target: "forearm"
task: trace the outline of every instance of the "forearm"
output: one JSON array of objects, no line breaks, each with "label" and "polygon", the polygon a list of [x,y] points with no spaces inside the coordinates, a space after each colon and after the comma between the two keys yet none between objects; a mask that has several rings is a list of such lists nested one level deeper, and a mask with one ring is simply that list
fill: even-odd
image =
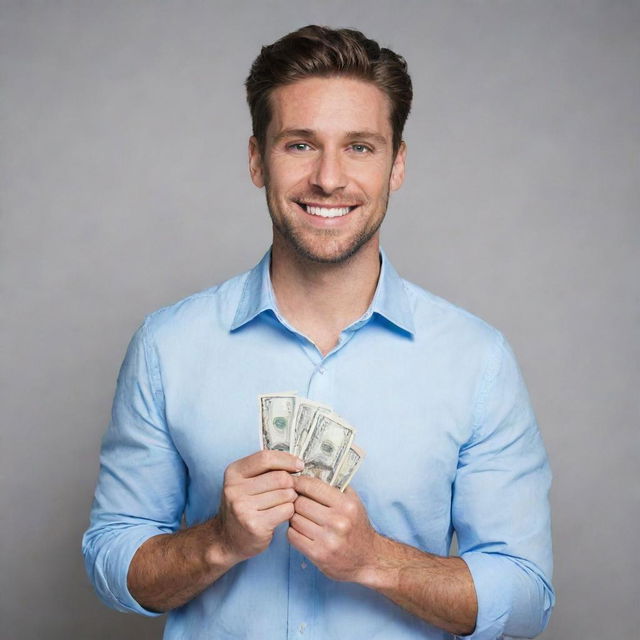
[{"label": "forearm", "polygon": [[261,451],[228,465],[225,473],[220,508],[217,515],[204,523],[175,533],[156,536],[149,539],[136,551],[129,567],[127,585],[129,592],[142,607],[155,612],[161,612],[176,608],[191,600],[236,564],[263,552],[271,542],[275,528],[290,519],[294,512],[293,503],[297,495],[293,488],[292,472],[301,470],[302,464],[294,455],[279,451]]},{"label": "forearm", "polygon": [[201,524],[172,534],[162,534],[148,539],[136,552],[130,564],[127,579],[127,585],[131,594],[142,607],[157,612],[164,612],[185,604],[214,582],[241,559],[234,556],[230,553],[223,537],[218,517]]},{"label": "forearm", "polygon": [[477,613],[477,600],[472,576],[465,562],[460,557],[443,557],[423,552],[415,548],[377,535],[373,546],[372,561],[361,573],[358,582],[381,593],[411,613],[448,632],[460,635],[471,634],[475,628]]}]

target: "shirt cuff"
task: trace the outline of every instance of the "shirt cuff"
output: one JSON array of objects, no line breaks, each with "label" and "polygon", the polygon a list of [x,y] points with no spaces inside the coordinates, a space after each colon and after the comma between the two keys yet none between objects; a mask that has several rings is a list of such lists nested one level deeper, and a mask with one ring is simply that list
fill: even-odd
[{"label": "shirt cuff", "polygon": [[462,558],[468,566],[472,576],[476,593],[478,609],[475,631],[469,636],[455,636],[467,640],[494,640],[502,636],[511,611],[511,596],[509,586],[509,580],[505,580],[504,569],[500,561],[496,562],[496,558],[481,552],[470,552],[463,555]]},{"label": "shirt cuff", "polygon": [[120,611],[137,613],[150,617],[161,616],[162,612],[151,611],[141,606],[130,593],[127,584],[128,571],[132,560],[135,553],[146,540],[163,533],[155,527],[143,525],[131,527],[115,532],[99,553],[95,561],[95,578],[94,582],[97,591],[103,601],[108,605]]}]

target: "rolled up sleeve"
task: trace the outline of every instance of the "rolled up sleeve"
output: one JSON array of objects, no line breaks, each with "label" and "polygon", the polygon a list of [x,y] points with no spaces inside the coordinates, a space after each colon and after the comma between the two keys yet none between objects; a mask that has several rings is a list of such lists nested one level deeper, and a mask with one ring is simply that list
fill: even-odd
[{"label": "rolled up sleeve", "polygon": [[478,602],[478,613],[475,631],[468,638],[472,640],[492,640],[501,636],[534,637],[546,627],[556,597],[551,584],[552,566],[549,496],[551,474],[545,450],[522,377],[512,351],[499,333],[490,353],[476,400],[472,435],[461,449],[453,496],[452,517],[458,540],[458,548],[472,575]]},{"label": "rolled up sleeve", "polygon": [[107,605],[122,611],[131,611],[150,616],[161,615],[140,607],[127,588],[128,569],[136,550],[148,539],[159,534],[175,532],[179,527],[185,503],[186,469],[183,461],[173,443],[166,424],[161,376],[157,353],[146,322],[132,338],[119,374],[110,423],[102,443],[99,475],[90,517],[90,525],[83,537],[82,546],[87,573],[99,596]]}]

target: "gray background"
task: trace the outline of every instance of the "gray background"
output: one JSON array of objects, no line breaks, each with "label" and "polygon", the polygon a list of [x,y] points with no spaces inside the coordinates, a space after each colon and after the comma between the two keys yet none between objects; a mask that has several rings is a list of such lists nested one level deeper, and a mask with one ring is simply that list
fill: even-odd
[{"label": "gray background", "polygon": [[382,241],[401,274],[486,319],[508,335],[524,370],[556,476],[552,494],[558,605],[544,639],[566,640],[640,637],[638,536],[640,492],[637,470],[640,378],[639,125],[640,3],[545,1],[389,2],[15,2],[1,1],[0,310],[2,369],[0,636],[4,639],[158,638],[162,622],[111,612],[98,602],[84,574],[79,548],[96,479],[99,442],[107,422],[116,375],[128,340],[146,313],[252,266],[267,248],[270,232],[262,193],[250,185],[245,164],[249,124],[242,83],[260,45],[310,22],[358,27],[406,56],[415,85],[415,105],[406,130],[409,152],[407,182],[392,199]]}]

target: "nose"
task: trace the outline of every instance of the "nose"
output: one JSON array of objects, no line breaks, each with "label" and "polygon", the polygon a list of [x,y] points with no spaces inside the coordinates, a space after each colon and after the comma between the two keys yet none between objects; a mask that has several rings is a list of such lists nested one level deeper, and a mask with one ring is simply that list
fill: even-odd
[{"label": "nose", "polygon": [[348,181],[345,172],[344,161],[339,150],[324,149],[317,157],[311,177],[311,181],[312,185],[320,189],[326,194],[330,194],[345,187]]}]

